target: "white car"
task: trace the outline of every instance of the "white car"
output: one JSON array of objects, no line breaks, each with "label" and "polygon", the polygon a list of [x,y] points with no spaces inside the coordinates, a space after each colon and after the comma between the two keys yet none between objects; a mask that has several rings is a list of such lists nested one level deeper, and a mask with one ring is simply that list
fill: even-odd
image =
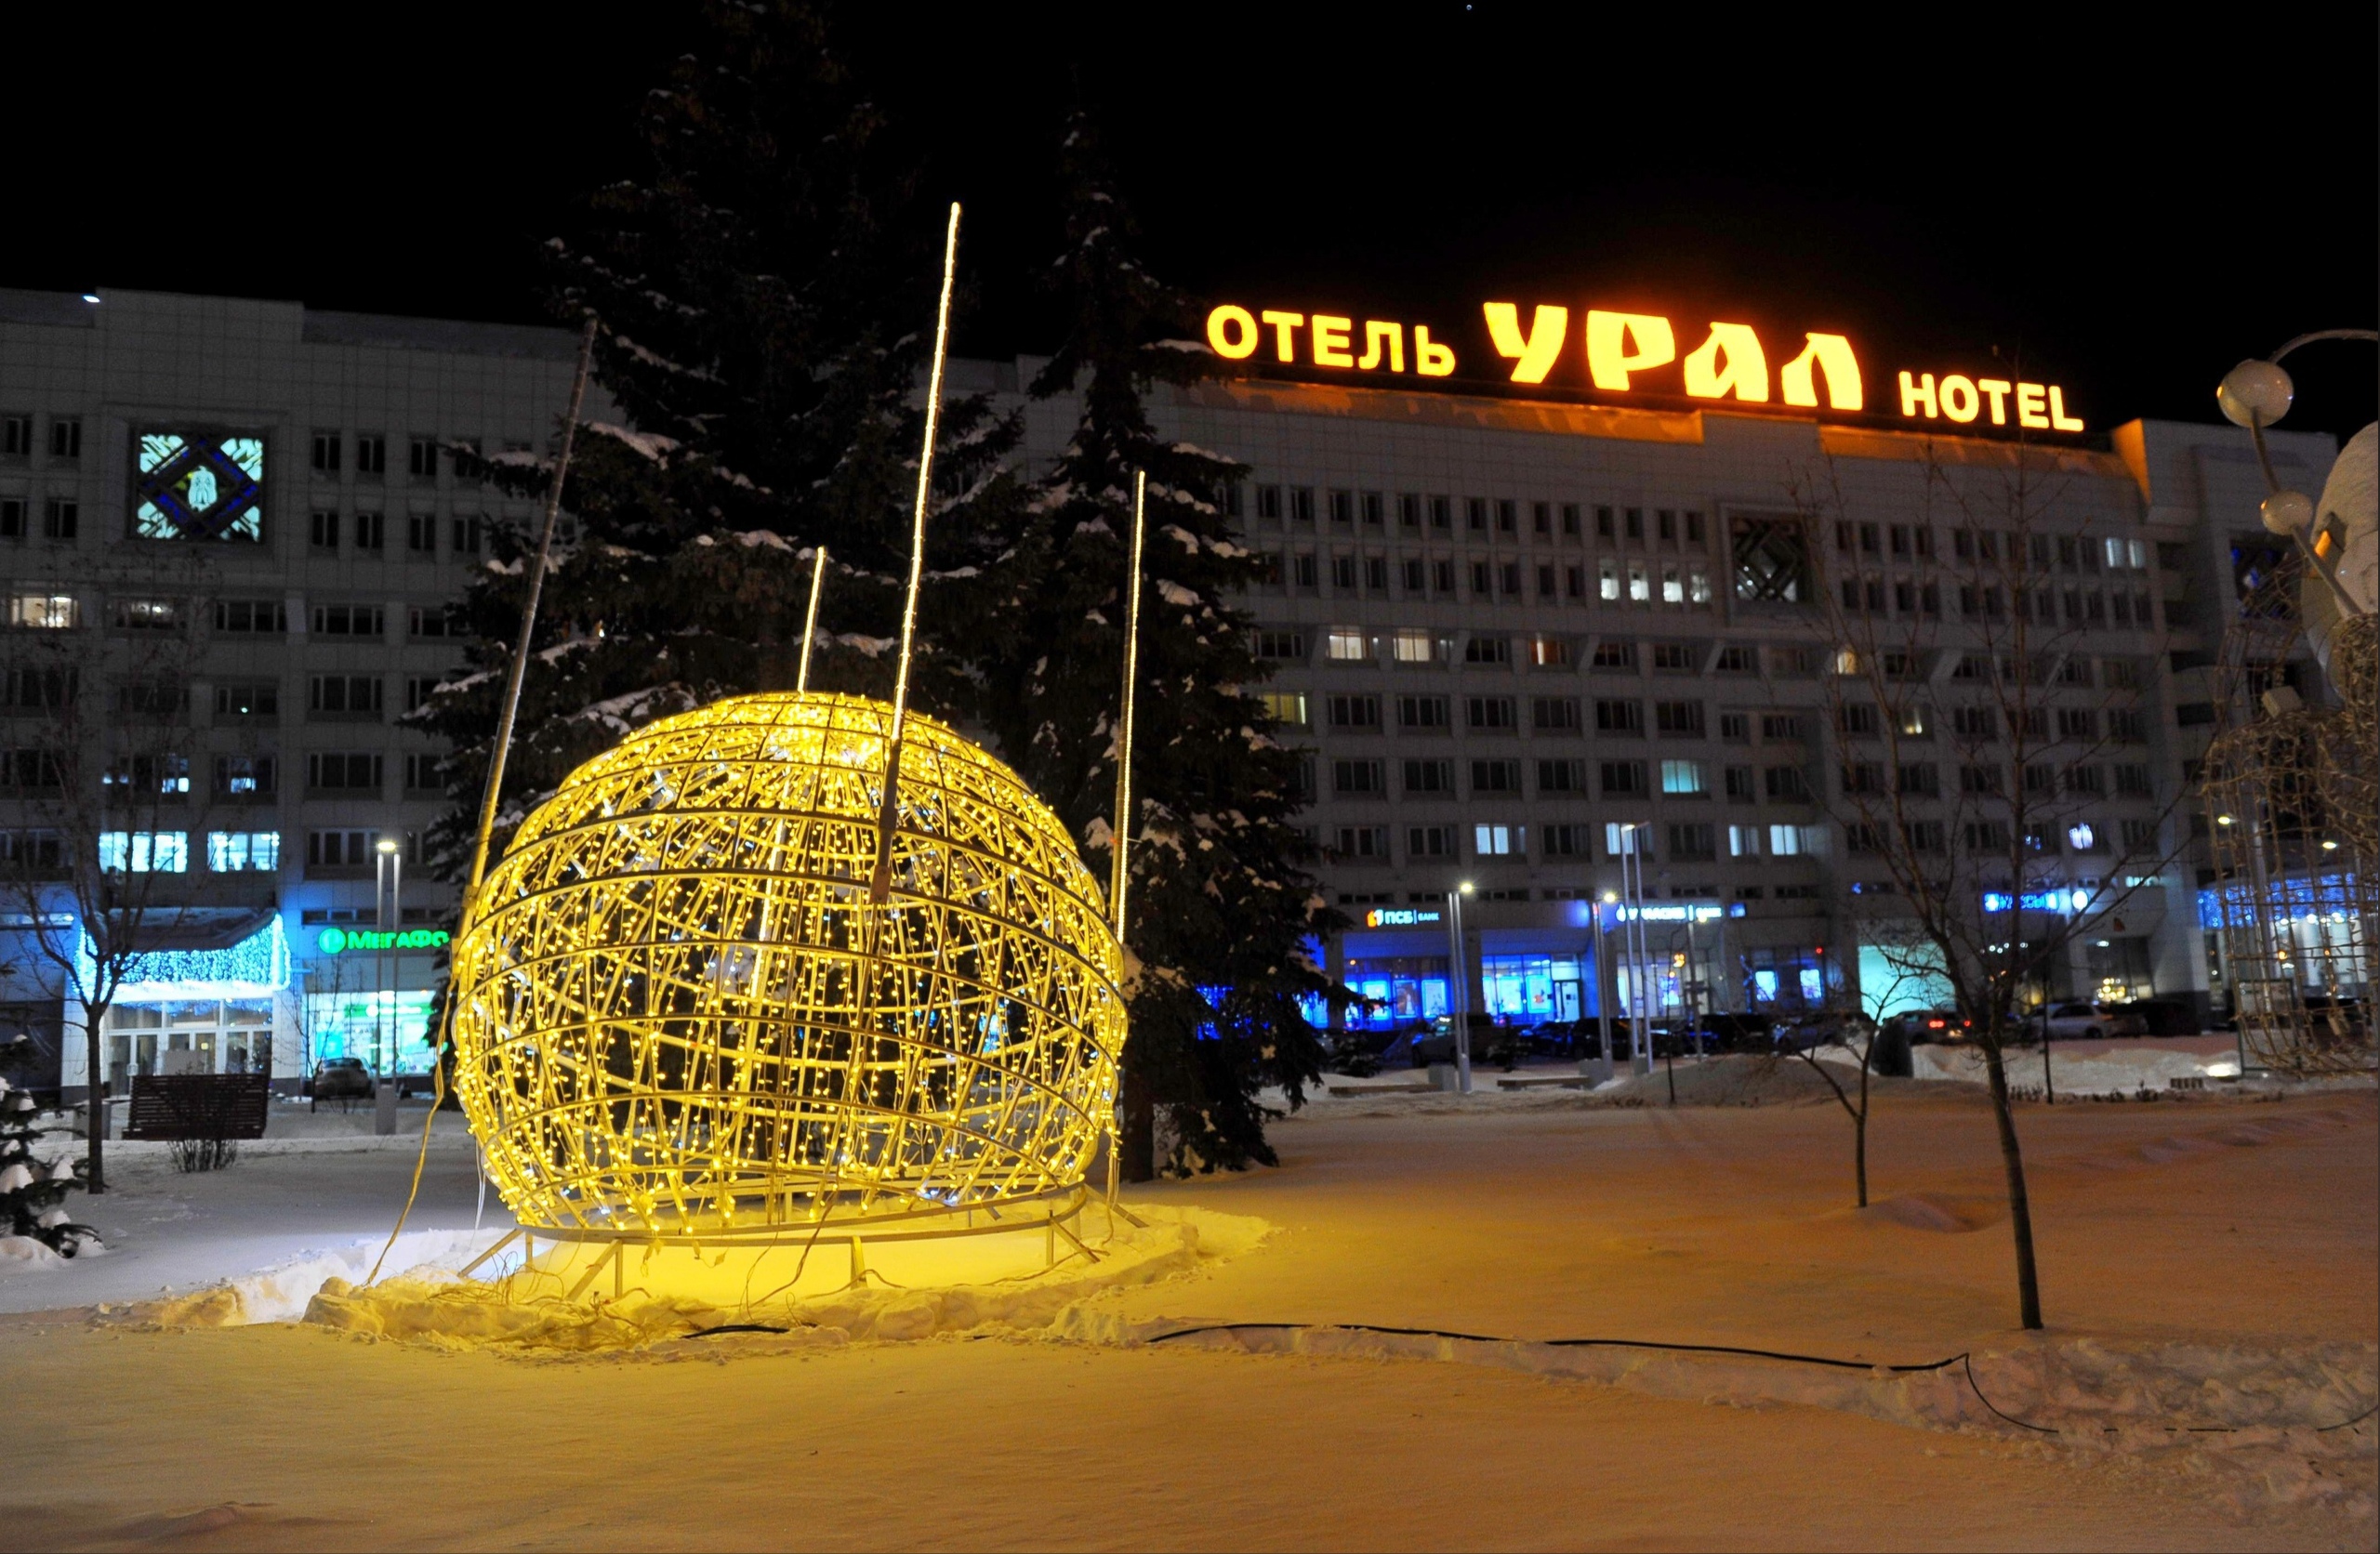
[{"label": "white car", "polygon": [[2038,1038],[2044,1032],[2053,1040],[2096,1039],[2143,1034],[2146,1025],[2139,1016],[2115,1007],[2082,1002],[2056,1003],[2028,1017],[2026,1029]]}]

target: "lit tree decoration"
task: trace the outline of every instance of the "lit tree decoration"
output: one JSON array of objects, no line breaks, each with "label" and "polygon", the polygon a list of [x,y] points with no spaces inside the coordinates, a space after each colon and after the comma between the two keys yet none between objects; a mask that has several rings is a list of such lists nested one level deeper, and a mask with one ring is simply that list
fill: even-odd
[{"label": "lit tree decoration", "polygon": [[870,904],[892,707],[867,698],[796,691],[736,697],[651,725],[580,768],[527,821],[475,897],[454,952],[456,1085],[496,1181],[525,1227],[668,1238],[803,1234],[828,1219],[841,1231],[1075,1193],[1112,1115],[1124,1024],[1120,952],[1099,889],[1060,822],[1004,764],[945,726],[910,711],[903,727],[889,896]]}]

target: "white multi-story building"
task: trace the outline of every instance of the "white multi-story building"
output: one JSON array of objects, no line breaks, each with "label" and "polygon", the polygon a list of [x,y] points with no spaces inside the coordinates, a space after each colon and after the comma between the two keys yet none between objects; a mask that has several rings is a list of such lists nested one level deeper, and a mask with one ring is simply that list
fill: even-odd
[{"label": "white multi-story building", "polygon": [[[189,684],[202,745],[179,774],[194,827],[167,843],[127,836],[124,863],[186,874],[157,900],[192,902],[108,1017],[105,1047],[110,1074],[262,1064],[293,1083],[308,1060],[355,1054],[383,1069],[418,1069],[436,955],[453,899],[417,865],[422,832],[443,805],[433,742],[393,722],[457,661],[445,620],[495,518],[530,512],[456,468],[458,445],[492,454],[548,446],[567,399],[577,343],[567,332],[327,312],[288,303],[112,291],[85,296],[0,290],[0,566],[12,634],[60,628],[128,640],[163,621],[193,626],[205,648]],[[8,959],[6,1014],[55,1041],[60,992],[20,934]],[[82,1043],[65,1041],[60,1079],[71,1093],[85,1084]],[[0,707],[0,748],[21,744],[27,722]],[[24,793],[0,789],[0,806],[18,798],[11,847],[26,847]],[[371,937],[388,915],[394,945]]]},{"label": "white multi-story building", "polygon": [[[1657,408],[1257,376],[1154,392],[1161,429],[1249,466],[1232,507],[1273,578],[1245,599],[1277,675],[1263,690],[1286,736],[1311,750],[1312,823],[1332,895],[1362,924],[1323,953],[1391,1021],[1438,1012],[1450,981],[1445,893],[1469,881],[1462,963],[1475,1008],[1523,1021],[1593,1014],[1607,992],[1595,902],[1617,887],[1623,828],[1641,828],[1657,1000],[1792,1008],[1856,970],[1859,949],[1846,894],[1862,875],[1825,805],[1842,759],[1825,713],[1822,586],[1868,617],[1937,619],[1954,648],[1961,608],[1952,560],[2019,457],[2037,460],[2040,533],[2088,675],[2133,677],[2147,718],[2109,766],[2104,835],[2160,811],[2188,784],[2214,716],[2206,677],[2242,570],[2263,555],[2254,458],[2235,428],[2141,422],[2027,454],[1968,429],[1713,403]],[[457,469],[453,451],[545,448],[567,397],[575,341],[561,331],[323,312],[294,304],[119,292],[88,296],[0,291],[0,571],[12,634],[62,629],[130,638],[159,610],[201,612],[204,653],[191,668],[205,739],[187,773],[194,829],[171,847],[124,838],[125,863],[168,862],[199,902],[108,1021],[109,1073],[258,1064],[267,1030],[276,1074],[347,1053],[398,1071],[416,1067],[450,892],[413,868],[392,903],[381,841],[410,865],[440,805],[433,742],[392,721],[456,662],[443,626],[492,520],[531,513]],[[2211,981],[2191,869],[2179,869],[2078,948],[2063,994],[2114,987],[2205,1001]],[[1055,457],[1079,407],[1021,396],[1038,362],[953,362],[953,386],[1023,412],[1027,462]],[[55,1037],[62,1012],[34,957],[12,950],[0,1015]],[[2285,478],[2317,491],[2334,451],[2325,436],[2275,437]],[[85,1084],[80,1043],[67,1043],[59,1077],[71,1093]],[[0,836],[31,847],[20,813]],[[1828,521],[1803,524],[1823,487]]]}]

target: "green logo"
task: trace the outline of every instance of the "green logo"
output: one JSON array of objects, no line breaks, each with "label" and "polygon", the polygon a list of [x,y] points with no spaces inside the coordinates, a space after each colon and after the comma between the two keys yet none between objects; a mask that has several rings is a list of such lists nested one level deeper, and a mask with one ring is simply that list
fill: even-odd
[{"label": "green logo", "polygon": [[451,935],[446,929],[422,928],[390,931],[327,927],[319,932],[316,942],[319,951],[325,955],[337,955],[343,953],[430,950],[443,948],[450,942]]}]

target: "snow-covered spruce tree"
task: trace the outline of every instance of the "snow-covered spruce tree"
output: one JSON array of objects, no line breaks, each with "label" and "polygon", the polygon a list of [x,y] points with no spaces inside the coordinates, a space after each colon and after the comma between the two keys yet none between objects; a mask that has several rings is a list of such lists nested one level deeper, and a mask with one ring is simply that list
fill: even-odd
[{"label": "snow-covered spruce tree", "polygon": [[[1257,574],[1254,557],[1235,544],[1216,497],[1240,468],[1220,456],[1157,435],[1142,399],[1152,384],[1190,382],[1215,371],[1209,352],[1176,336],[1193,329],[1186,299],[1151,276],[1134,255],[1134,227],[1116,194],[1088,120],[1078,112],[1063,144],[1068,247],[1054,268],[1068,323],[1064,341],[1031,388],[1038,397],[1079,394],[1082,416],[1064,454],[1040,482],[1003,575],[1031,572],[1030,586],[1004,588],[1012,611],[983,667],[984,712],[1008,758],[1074,831],[1101,878],[1107,876],[1133,471],[1147,470],[1145,569],[1136,715],[1129,942],[1141,963],[1125,1059],[1122,1165],[1128,1178],[1274,1162],[1256,1093],[1267,1083],[1284,1083],[1294,1105],[1319,1076],[1323,1047],[1300,1002],[1331,990],[1309,958],[1308,941],[1341,925],[1305,870],[1314,849],[1289,823],[1296,807],[1295,755],[1272,738],[1263,705],[1243,688],[1263,677],[1247,618],[1227,600]],[[1156,1161],[1153,1121],[1160,1109],[1170,1125],[1169,1159]]]},{"label": "snow-covered spruce tree", "polygon": [[64,1256],[73,1257],[92,1231],[71,1221],[62,1204],[68,1191],[82,1185],[72,1157],[46,1160],[38,1156],[37,1106],[32,1094],[15,1082],[33,1066],[33,1051],[30,1037],[21,1033],[0,1043],[0,1237],[27,1237]]},{"label": "snow-covered spruce tree", "polygon": [[[643,108],[644,170],[592,198],[580,236],[550,244],[550,303],[558,318],[597,318],[596,379],[631,425],[583,427],[564,497],[575,530],[547,584],[496,836],[497,852],[522,817],[575,767],[636,727],[723,695],[794,685],[812,545],[826,543],[833,557],[821,626],[836,641],[813,658],[813,687],[889,693],[920,423],[916,389],[932,330],[940,215],[915,207],[909,170],[879,151],[879,117],[835,54],[818,14],[794,4],[711,5],[707,47],[681,61]],[[929,590],[913,696],[927,712],[961,712],[971,698],[963,663],[938,646],[978,637],[985,514],[1017,499],[998,463],[1015,428],[966,399],[946,404],[937,467],[943,496],[929,526]],[[455,804],[433,833],[434,861],[450,878],[465,871],[536,533],[500,531],[461,608],[470,672],[444,687],[411,721],[453,742],[445,777]],[[489,478],[516,491],[543,491],[550,463],[526,454],[488,460]]]}]

